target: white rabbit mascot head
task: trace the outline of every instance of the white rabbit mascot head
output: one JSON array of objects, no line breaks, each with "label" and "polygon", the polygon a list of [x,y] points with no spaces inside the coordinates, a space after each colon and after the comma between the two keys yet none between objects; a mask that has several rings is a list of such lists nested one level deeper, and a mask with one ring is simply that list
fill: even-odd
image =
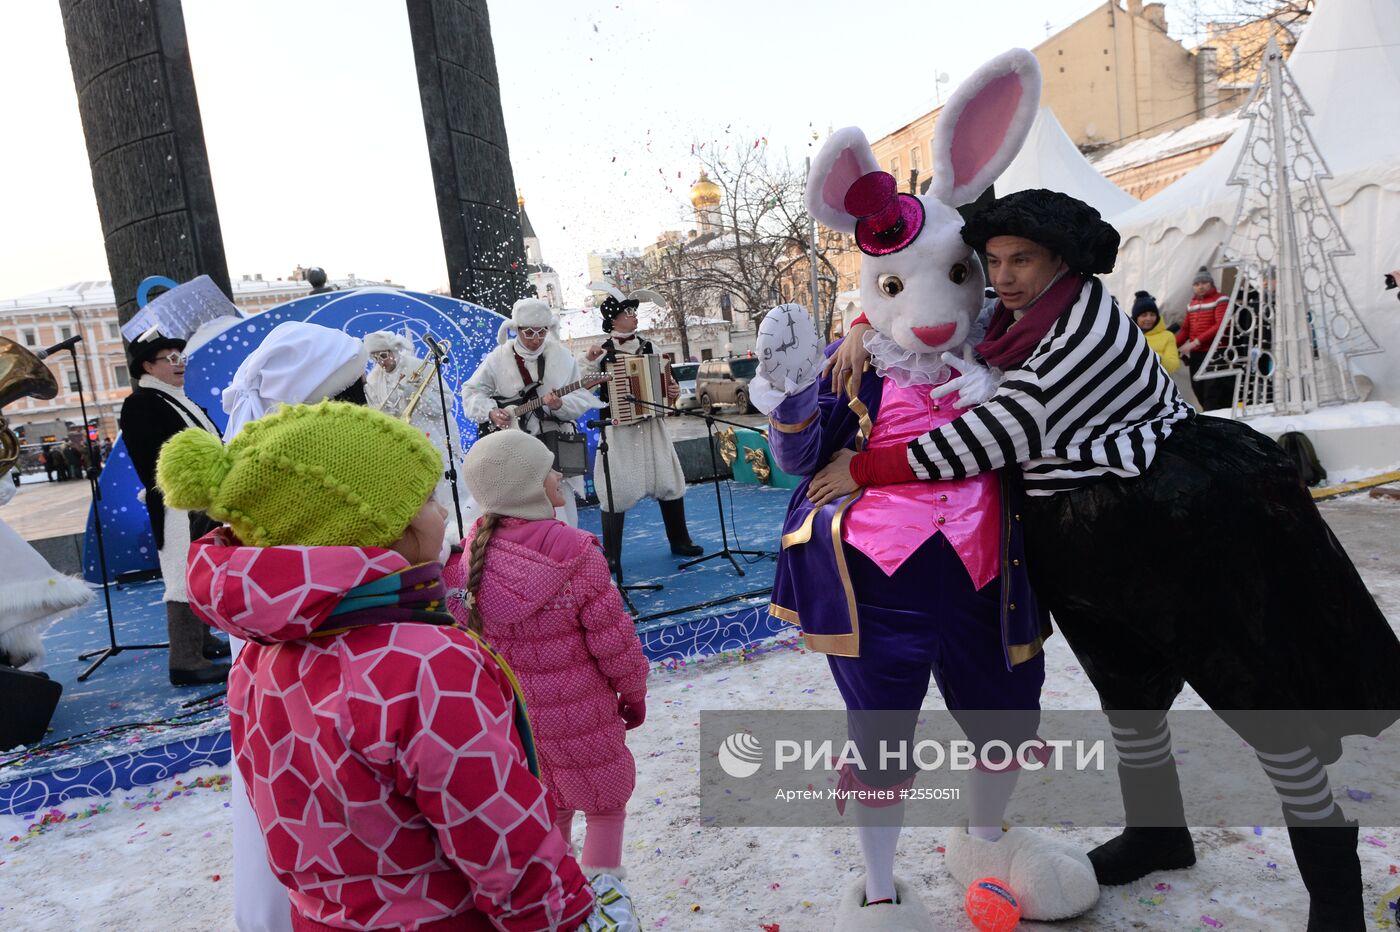
[{"label": "white rabbit mascot head", "polygon": [[1036,58],[1024,49],[1013,49],[986,63],[956,90],[938,117],[932,148],[933,180],[926,196],[898,193],[896,178],[881,170],[863,132],[853,126],[832,134],[811,166],[805,200],[812,215],[830,229],[853,234],[862,253],[861,296],[863,310],[872,326],[912,353],[923,354],[951,349],[965,342],[981,307],[985,280],[979,260],[960,235],[964,220],[955,208],[975,200],[1014,159],[1032,126],[1039,104],[1041,81]]}]

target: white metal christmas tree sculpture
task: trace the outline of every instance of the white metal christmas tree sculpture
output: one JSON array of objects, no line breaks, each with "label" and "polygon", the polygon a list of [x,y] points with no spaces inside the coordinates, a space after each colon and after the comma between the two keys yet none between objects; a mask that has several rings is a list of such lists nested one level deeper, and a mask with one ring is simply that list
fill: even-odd
[{"label": "white metal christmas tree sculpture", "polygon": [[1238,415],[1303,413],[1324,405],[1357,400],[1350,357],[1381,351],[1357,315],[1335,266],[1335,257],[1352,254],[1320,182],[1331,177],[1307,125],[1311,112],[1271,37],[1263,65],[1244,110],[1250,122],[1229,183],[1244,188],[1219,267],[1236,269],[1236,276],[1226,316],[1198,377],[1234,378],[1233,412]]}]

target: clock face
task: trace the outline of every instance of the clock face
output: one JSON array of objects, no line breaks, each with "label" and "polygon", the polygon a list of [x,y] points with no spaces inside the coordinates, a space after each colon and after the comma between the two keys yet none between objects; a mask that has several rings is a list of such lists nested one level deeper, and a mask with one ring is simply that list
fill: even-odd
[{"label": "clock face", "polygon": [[806,310],[797,304],[785,304],[772,309],[760,322],[757,346],[764,371],[774,377],[775,387],[781,387],[781,379],[785,377],[798,386],[809,382],[823,359],[823,346],[817,334],[813,320]]}]

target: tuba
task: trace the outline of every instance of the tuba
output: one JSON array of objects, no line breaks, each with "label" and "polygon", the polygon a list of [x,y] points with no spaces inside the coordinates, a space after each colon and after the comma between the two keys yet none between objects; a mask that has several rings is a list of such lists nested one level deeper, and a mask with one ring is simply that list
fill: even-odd
[{"label": "tuba", "polygon": [[58,385],[52,373],[37,356],[11,339],[0,336],[0,477],[4,477],[17,462],[20,450],[19,437],[9,428],[2,408],[21,397],[33,397],[43,400],[54,399],[58,393]]}]

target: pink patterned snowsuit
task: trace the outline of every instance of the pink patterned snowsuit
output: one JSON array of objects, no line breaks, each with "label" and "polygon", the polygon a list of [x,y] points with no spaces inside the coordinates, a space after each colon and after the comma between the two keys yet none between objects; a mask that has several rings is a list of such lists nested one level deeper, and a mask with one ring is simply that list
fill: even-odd
[{"label": "pink patterned snowsuit", "polygon": [[338,632],[331,613],[350,590],[408,567],[399,554],[373,547],[235,547],[222,530],[193,544],[187,577],[192,609],[208,622],[250,642],[237,658],[228,682],[233,752],[266,839],[270,865],[290,893],[295,930],[399,928],[430,932],[453,930],[572,930],[592,909],[592,894],[557,830],[544,786],[529,770],[521,734],[514,725],[515,699],[507,674],[476,639],[454,626],[409,622],[373,624]]},{"label": "pink patterned snowsuit", "polygon": [[[595,536],[557,521],[503,518],[490,539],[476,603],[483,620],[484,637],[509,663],[520,681],[537,746],[541,775],[559,812],[566,839],[574,809],[587,813],[590,827],[581,862],[592,867],[620,866],[622,816],[635,784],[635,761],[625,742],[625,725],[619,713],[620,700],[638,708],[645,700],[648,665],[630,616],[625,610]],[[465,589],[467,559],[451,561],[443,573],[448,589]],[[460,602],[449,596],[449,608],[462,621],[467,616]]]}]

